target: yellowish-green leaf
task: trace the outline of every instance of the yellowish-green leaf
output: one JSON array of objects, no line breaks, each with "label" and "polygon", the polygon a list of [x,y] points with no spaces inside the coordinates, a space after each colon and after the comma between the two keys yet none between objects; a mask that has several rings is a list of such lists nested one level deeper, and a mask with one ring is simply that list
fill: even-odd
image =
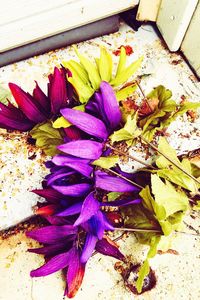
[{"label": "yellowish-green leaf", "polygon": [[112,58],[109,52],[103,47],[101,47],[100,54],[99,67],[99,71],[101,78],[101,80],[109,82],[112,78]]},{"label": "yellowish-green leaf", "polygon": [[73,77],[69,77],[68,80],[73,86],[79,98],[79,101],[82,103],[87,103],[87,102],[93,94],[94,93],[94,89],[89,85],[84,83],[80,78],[78,75],[74,75]]},{"label": "yellowish-green leaf", "polygon": [[111,83],[111,85],[115,87],[125,83],[138,69],[140,67],[143,60],[143,57],[140,57],[137,61],[133,62],[133,63],[123,70],[118,74],[117,75],[110,83]]},{"label": "yellowish-green leaf", "polygon": [[[176,163],[181,166],[180,163],[179,159],[177,157],[176,151],[172,148],[164,137],[160,137],[159,139],[158,148],[162,153],[166,153],[170,158],[172,160]],[[159,156],[156,160],[156,164],[158,168],[165,168],[172,164],[164,157],[165,156],[160,155]]]},{"label": "yellowish-green leaf", "polygon": [[154,201],[153,196],[152,198],[149,186],[145,186],[147,187],[143,188],[139,194],[143,199],[143,206],[147,208],[149,210],[153,212],[154,211],[153,204],[152,204]]},{"label": "yellowish-green leaf", "polygon": [[99,89],[100,83],[101,83],[101,79],[97,68],[95,64],[88,59],[88,58],[83,55],[81,55],[78,51],[76,47],[74,47],[75,50],[78,57],[79,58],[82,65],[85,69],[87,73],[90,80],[92,86],[95,90]]},{"label": "yellowish-green leaf", "polygon": [[140,269],[138,274],[138,278],[136,282],[136,287],[138,292],[141,293],[145,277],[149,274],[150,270],[149,261],[149,259],[154,257],[155,256],[157,252],[157,248],[158,244],[160,241],[160,236],[153,236],[151,239],[150,248],[147,254],[147,257]]},{"label": "yellowish-green leaf", "polygon": [[141,293],[143,285],[144,280],[147,275],[149,274],[150,268],[148,259],[146,259],[140,269],[138,274],[138,278],[136,282],[136,288],[139,293]]},{"label": "yellowish-green leaf", "polygon": [[97,160],[93,161],[93,163],[92,164],[100,167],[104,169],[109,169],[113,167],[117,164],[119,160],[119,156],[116,155],[116,156],[101,157]]},{"label": "yellowish-green leaf", "polygon": [[199,211],[200,209],[200,200],[199,202],[198,200],[197,205],[194,206],[193,209]]},{"label": "yellowish-green leaf", "polygon": [[86,84],[89,84],[89,78],[87,73],[84,67],[79,63],[73,60],[68,60],[70,61],[63,62],[64,67],[68,68],[72,73],[72,76],[75,77],[79,77],[82,82]]},{"label": "yellowish-green leaf", "polygon": [[52,124],[49,120],[48,122],[36,125],[30,132],[31,136],[36,140],[36,146],[40,147],[46,154],[52,156],[58,153],[57,146],[61,144],[63,141],[60,131],[52,127]]},{"label": "yellowish-green leaf", "polygon": [[157,165],[159,169],[156,173],[161,177],[167,179],[176,184],[194,193],[196,193],[199,187],[197,183],[190,177],[181,170],[187,171],[186,172],[191,175],[192,175],[193,171],[191,163],[188,159],[183,159],[182,162],[178,159],[176,152],[169,144],[165,138],[161,137],[160,137],[159,141],[158,148],[162,153],[166,153],[170,158],[172,161],[176,163],[182,170],[173,165],[172,163],[167,160],[164,156],[160,155],[158,157],[156,160],[156,165]]},{"label": "yellowish-green leaf", "polygon": [[107,194],[108,201],[113,201],[120,197],[122,194],[123,193],[117,192],[111,192]]},{"label": "yellowish-green leaf", "polygon": [[120,50],[120,56],[118,65],[116,75],[117,76],[125,69],[126,65],[126,60],[127,56],[126,55],[126,51],[124,47],[121,47]]},{"label": "yellowish-green leaf", "polygon": [[118,101],[121,101],[126,99],[132,95],[136,90],[137,89],[137,85],[134,83],[132,84],[127,86],[121,89],[116,92],[116,97]]},{"label": "yellowish-green leaf", "polygon": [[122,141],[131,141],[136,138],[141,134],[141,130],[137,127],[137,114],[133,114],[135,115],[128,115],[127,120],[123,128],[119,130],[114,132],[110,137],[112,143]]},{"label": "yellowish-green leaf", "polygon": [[[151,179],[152,191],[155,197],[155,201],[158,206],[159,207],[155,207],[155,211],[157,216],[159,220],[163,220],[177,212],[182,211],[186,211],[188,207],[188,199],[185,193],[181,191],[176,191],[175,187],[168,181],[166,179],[166,183],[165,183],[155,174],[151,175]],[[161,214],[159,210],[162,206],[163,207],[165,211],[165,215]]]},{"label": "yellowish-green leaf", "polygon": [[53,128],[67,128],[71,126],[72,124],[66,120],[63,116],[62,116],[58,118],[54,121],[53,126]]}]

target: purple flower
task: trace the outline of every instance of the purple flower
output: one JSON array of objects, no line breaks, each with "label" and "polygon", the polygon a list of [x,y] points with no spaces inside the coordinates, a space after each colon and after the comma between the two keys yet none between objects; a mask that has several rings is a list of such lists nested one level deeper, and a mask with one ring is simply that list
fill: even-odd
[{"label": "purple flower", "polygon": [[[86,112],[84,112],[68,108],[61,109],[61,113],[69,122],[88,135],[87,139],[70,142],[62,145],[58,146],[58,149],[68,154],[83,158],[94,160],[98,159],[101,155],[104,149],[104,143],[112,131],[116,129],[119,125],[121,120],[121,114],[119,106],[113,90],[111,86],[106,82],[102,82],[100,86],[99,92],[96,92],[94,97],[89,101],[86,107]],[[94,139],[95,137],[96,141],[90,139]]]},{"label": "purple flower", "polygon": [[[44,255],[47,261],[44,265],[35,270],[31,271],[31,276],[33,277],[46,276],[63,269],[66,279],[66,285],[65,294],[70,298],[74,297],[82,282],[85,270],[85,263],[92,254],[93,250],[95,249],[100,253],[111,256],[118,259],[123,260],[124,258],[123,254],[118,249],[116,245],[110,242],[108,238],[102,238],[101,241],[97,241],[97,238],[93,235],[85,231],[84,227],[68,225],[70,224],[65,225],[65,221],[63,218],[60,224],[59,218],[53,220],[53,225],[51,225],[34,230],[27,233],[27,236],[43,244],[43,247],[29,250],[31,252]],[[87,223],[85,227],[90,226]],[[51,218],[49,223],[52,223]]]},{"label": "purple flower", "polygon": [[9,103],[8,107],[0,102],[0,127],[7,129],[25,131],[32,129],[36,124],[41,123],[51,118],[52,116],[57,115],[62,107],[66,107],[69,103],[72,86],[67,82],[66,75],[67,71],[63,68],[59,69],[55,67],[53,74],[49,75],[48,92],[48,96],[45,95],[36,82],[36,86],[33,92],[33,96],[32,96],[21,89],[20,87],[13,83],[8,83],[13,96],[18,106],[18,108]]}]

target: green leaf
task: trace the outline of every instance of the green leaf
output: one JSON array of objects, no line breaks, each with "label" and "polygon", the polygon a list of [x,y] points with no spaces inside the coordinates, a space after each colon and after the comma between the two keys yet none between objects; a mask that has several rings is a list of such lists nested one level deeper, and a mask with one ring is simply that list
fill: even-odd
[{"label": "green leaf", "polygon": [[111,143],[122,141],[131,141],[131,142],[141,134],[141,130],[137,127],[137,114],[133,114],[135,115],[128,115],[127,120],[123,128],[119,130],[114,132],[110,137],[111,141]]},{"label": "green leaf", "polygon": [[[170,158],[172,160],[176,163],[181,166],[179,159],[177,157],[176,151],[172,148],[164,137],[160,137],[159,139],[158,148],[162,153],[166,153]],[[161,155],[160,154],[156,160],[156,164],[158,168],[165,168],[172,164],[163,156]]]},{"label": "green leaf", "polygon": [[[176,184],[194,193],[197,193],[199,186],[195,181],[182,171],[167,160],[164,156],[160,155],[159,154],[156,160],[156,164],[159,169],[156,173],[161,177],[167,179]],[[162,153],[166,153],[171,159],[171,160],[175,162],[178,166],[189,174],[192,175],[193,171],[191,163],[187,158],[183,159],[182,162],[178,159],[176,152],[169,144],[165,138],[161,137],[160,137],[159,141],[158,148]]]},{"label": "green leaf", "polygon": [[[165,183],[155,174],[151,175],[151,179],[152,191],[155,197],[156,206],[154,206],[155,211],[158,218],[158,220],[163,220],[177,212],[182,211],[186,211],[188,207],[188,199],[185,193],[181,191],[176,191],[175,187],[168,181],[166,179],[166,183]],[[160,208],[164,208],[164,212],[163,214],[163,209]]]},{"label": "green leaf", "polygon": [[[58,128],[67,128],[71,126],[72,124],[66,120],[62,115],[61,117],[59,117],[53,122],[52,126],[57,129]],[[77,110],[85,112],[83,111],[85,111],[85,107],[84,105],[81,105],[73,107],[73,109]]]},{"label": "green leaf", "polygon": [[120,197],[123,193],[115,192],[111,192],[107,194],[108,201],[113,201]]},{"label": "green leaf", "polygon": [[136,288],[139,293],[141,293],[145,277],[149,274],[150,270],[149,261],[149,259],[154,257],[155,256],[157,252],[157,248],[158,244],[160,241],[160,236],[153,236],[151,240],[150,247],[150,248],[147,254],[147,257],[140,269],[138,274],[138,278],[136,282]]},{"label": "green leaf", "polygon": [[11,98],[11,92],[3,87],[4,86],[0,85],[0,102],[6,105],[8,104],[8,100],[12,99]]},{"label": "green leaf", "polygon": [[52,126],[52,124],[49,120],[48,122],[36,125],[30,132],[30,134],[36,141],[36,146],[42,149],[45,153],[46,154],[52,156],[58,153],[61,153],[57,150],[57,146],[61,144],[63,141],[62,135],[61,134],[59,130],[55,129]]},{"label": "green leaf", "polygon": [[147,275],[149,274],[150,268],[148,259],[146,259],[142,265],[140,269],[138,274],[138,278],[136,282],[136,288],[139,293],[141,293],[143,285],[144,280]]},{"label": "green leaf", "polygon": [[110,83],[111,85],[115,87],[120,85],[126,82],[138,69],[140,67],[143,60],[143,57],[141,57],[136,61],[131,64],[131,65],[124,69],[116,75],[116,76]]},{"label": "green leaf", "polygon": [[95,64],[91,62],[88,58],[83,55],[81,55],[78,51],[76,47],[74,47],[75,50],[78,57],[80,61],[82,66],[83,66],[87,73],[90,80],[92,86],[95,90],[99,89],[100,83],[101,83],[101,79],[97,68]]},{"label": "green leaf", "polygon": [[99,159],[92,162],[92,165],[95,165],[100,167],[104,169],[109,169],[113,167],[117,164],[119,160],[119,156],[115,155],[117,156],[100,157]]},{"label": "green leaf", "polygon": [[118,101],[124,100],[131,96],[136,90],[137,89],[137,85],[134,83],[132,84],[127,86],[121,89],[116,92],[116,97]]},{"label": "green leaf", "polygon": [[100,54],[100,58],[98,66],[99,66],[99,71],[101,78],[101,80],[109,82],[112,78],[112,58],[108,51],[103,47],[101,47]]},{"label": "green leaf", "polygon": [[149,186],[145,186],[147,187],[143,188],[139,194],[143,199],[143,206],[147,208],[148,209],[153,212],[154,210],[152,203],[154,202],[154,200],[152,196],[151,195],[150,189]]}]

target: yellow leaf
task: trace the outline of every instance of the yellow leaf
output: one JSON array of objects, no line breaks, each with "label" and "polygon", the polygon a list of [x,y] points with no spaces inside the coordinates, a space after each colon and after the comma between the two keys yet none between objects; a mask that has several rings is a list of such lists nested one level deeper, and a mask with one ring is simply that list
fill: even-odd
[{"label": "yellow leaf", "polygon": [[115,87],[120,85],[126,82],[138,69],[140,67],[143,60],[143,57],[140,57],[139,59],[134,62],[126,68],[119,73],[110,83],[111,85]]},{"label": "yellow leaf", "polygon": [[120,56],[118,65],[116,74],[116,78],[125,68],[126,64],[126,56],[127,58],[126,53],[126,51],[124,47],[121,47],[120,52]]},{"label": "yellow leaf", "polygon": [[82,65],[85,69],[87,73],[93,88],[96,90],[99,89],[100,84],[101,80],[98,70],[95,64],[91,62],[88,58],[83,55],[82,55],[78,52],[77,48],[74,47],[75,50],[78,57],[79,58]]},{"label": "yellow leaf", "polygon": [[131,96],[136,90],[137,89],[137,85],[134,83],[121,89],[116,92],[116,97],[118,101],[124,100]]},{"label": "yellow leaf", "polygon": [[112,78],[112,58],[109,52],[103,47],[101,47],[101,50],[99,64],[99,72],[102,80],[105,81],[109,82]]}]

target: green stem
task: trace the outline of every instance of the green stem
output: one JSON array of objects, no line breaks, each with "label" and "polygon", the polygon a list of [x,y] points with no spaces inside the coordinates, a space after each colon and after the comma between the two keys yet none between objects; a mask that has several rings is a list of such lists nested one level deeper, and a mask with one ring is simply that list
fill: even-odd
[{"label": "green stem", "polygon": [[135,161],[136,161],[145,166],[152,169],[156,169],[156,168],[149,164],[144,162],[141,160],[129,154],[117,149],[109,144],[107,143],[106,142],[106,146],[113,150],[117,153],[123,156],[125,156]]},{"label": "green stem", "polygon": [[161,233],[161,231],[156,229],[150,229],[140,228],[142,229],[138,228],[123,228],[125,227],[121,228],[117,228],[116,226],[115,230],[118,231],[122,231],[137,232],[148,232],[157,233]]},{"label": "green stem", "polygon": [[145,188],[144,187],[131,180],[120,174],[110,169],[107,169],[108,171],[123,179],[132,184],[140,188],[141,189]]}]

